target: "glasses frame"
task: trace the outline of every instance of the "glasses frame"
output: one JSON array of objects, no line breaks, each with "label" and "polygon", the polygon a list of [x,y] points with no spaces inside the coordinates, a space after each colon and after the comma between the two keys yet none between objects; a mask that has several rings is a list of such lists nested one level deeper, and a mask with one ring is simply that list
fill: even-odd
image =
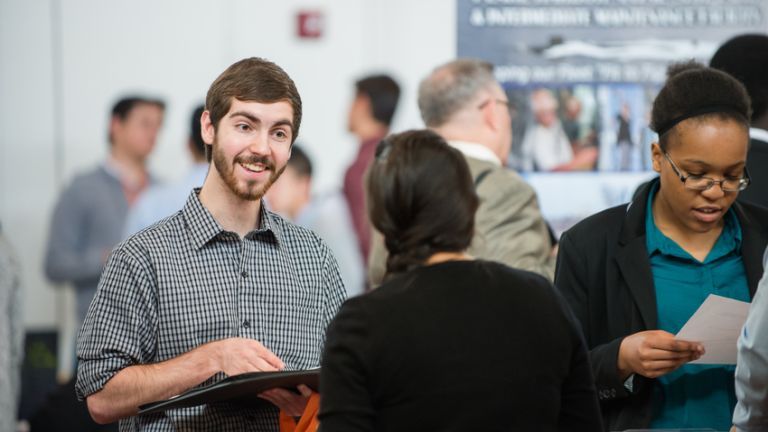
[{"label": "glasses frame", "polygon": [[510,117],[514,118],[517,112],[516,106],[508,99],[494,98],[489,98],[476,107],[481,110],[485,108],[489,103],[494,103],[502,105],[506,107]]},{"label": "glasses frame", "polygon": [[[701,191],[705,191],[710,189],[717,183],[723,192],[739,192],[745,190],[750,184],[752,182],[747,169],[745,165],[743,175],[738,181],[740,186],[734,190],[724,187],[724,183],[732,179],[728,179],[716,180],[710,177],[705,176],[687,175],[683,175],[681,170],[673,161],[667,152],[663,152],[663,155],[670,164],[678,178],[679,178],[685,187],[690,190]],[[687,182],[688,179],[707,179],[707,185],[703,188],[691,187]]]}]

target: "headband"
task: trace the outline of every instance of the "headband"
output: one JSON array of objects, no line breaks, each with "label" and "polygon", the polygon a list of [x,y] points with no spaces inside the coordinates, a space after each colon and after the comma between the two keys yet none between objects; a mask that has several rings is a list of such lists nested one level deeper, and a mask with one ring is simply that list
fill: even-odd
[{"label": "headband", "polygon": [[674,118],[658,128],[657,133],[659,137],[660,137],[684,120],[706,114],[713,113],[724,113],[726,112],[734,114],[741,118],[745,117],[735,107],[727,105],[715,105],[711,106],[703,107]]}]

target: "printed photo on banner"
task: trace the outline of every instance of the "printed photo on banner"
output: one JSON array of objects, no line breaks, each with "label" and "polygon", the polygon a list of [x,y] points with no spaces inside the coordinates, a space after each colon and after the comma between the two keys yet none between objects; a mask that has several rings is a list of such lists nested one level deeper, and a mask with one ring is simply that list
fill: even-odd
[{"label": "printed photo on banner", "polygon": [[637,187],[656,175],[651,169],[650,145],[658,137],[647,127],[653,100],[666,79],[666,70],[670,63],[693,59],[706,64],[720,45],[733,36],[746,33],[764,33],[767,27],[768,3],[762,0],[744,0],[737,3],[706,0],[514,0],[457,0],[457,56],[481,59],[494,64],[496,77],[504,87],[513,109],[513,141],[508,165],[522,175],[536,190],[542,212],[557,235],[583,218],[606,208],[630,201]]}]

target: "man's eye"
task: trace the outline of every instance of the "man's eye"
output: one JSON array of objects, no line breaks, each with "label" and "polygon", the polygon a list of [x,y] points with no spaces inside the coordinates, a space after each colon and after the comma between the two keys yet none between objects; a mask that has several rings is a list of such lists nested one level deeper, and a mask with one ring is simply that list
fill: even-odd
[{"label": "man's eye", "polygon": [[250,127],[246,124],[240,124],[236,125],[236,128],[241,131],[246,131],[250,130]]}]

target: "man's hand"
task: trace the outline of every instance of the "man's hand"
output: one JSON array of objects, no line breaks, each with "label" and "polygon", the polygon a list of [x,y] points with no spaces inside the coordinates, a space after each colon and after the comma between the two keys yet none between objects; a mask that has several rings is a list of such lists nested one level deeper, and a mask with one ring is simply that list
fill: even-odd
[{"label": "man's hand", "polygon": [[119,371],[107,382],[101,390],[91,394],[86,399],[90,415],[99,423],[105,424],[136,414],[139,406],[148,402],[165,399],[183,392],[207,379],[215,373],[222,372],[229,376],[258,371],[275,371],[283,369],[285,365],[277,356],[256,340],[242,338],[230,338],[207,343],[179,356],[159,363],[129,366]]},{"label": "man's hand", "polygon": [[275,405],[288,415],[292,417],[299,417],[303,414],[312,391],[306,385],[298,385],[299,395],[284,389],[277,388],[266,391],[257,396],[268,401]]},{"label": "man's hand", "polygon": [[655,378],[666,374],[678,368],[688,362],[699,358],[705,353],[702,343],[679,340],[672,334],[661,330],[652,330],[635,333],[623,339],[620,346],[618,360],[618,367],[621,378],[625,379],[630,375],[634,373],[650,378]]},{"label": "man's hand", "polygon": [[[285,368],[284,363],[273,353],[256,340],[242,338],[230,338],[213,342],[205,346],[209,351],[217,369],[229,376],[250,372],[265,371],[277,371]],[[285,412],[288,416],[299,417],[303,414],[312,391],[305,385],[298,386],[299,394],[283,389],[272,389],[259,394],[259,397],[272,403]]]},{"label": "man's hand", "polygon": [[205,348],[210,351],[211,358],[215,363],[215,369],[223,372],[228,376],[232,376],[248,372],[269,371],[275,371],[284,369],[284,363],[273,353],[256,340],[244,338],[229,338],[209,343]]}]

